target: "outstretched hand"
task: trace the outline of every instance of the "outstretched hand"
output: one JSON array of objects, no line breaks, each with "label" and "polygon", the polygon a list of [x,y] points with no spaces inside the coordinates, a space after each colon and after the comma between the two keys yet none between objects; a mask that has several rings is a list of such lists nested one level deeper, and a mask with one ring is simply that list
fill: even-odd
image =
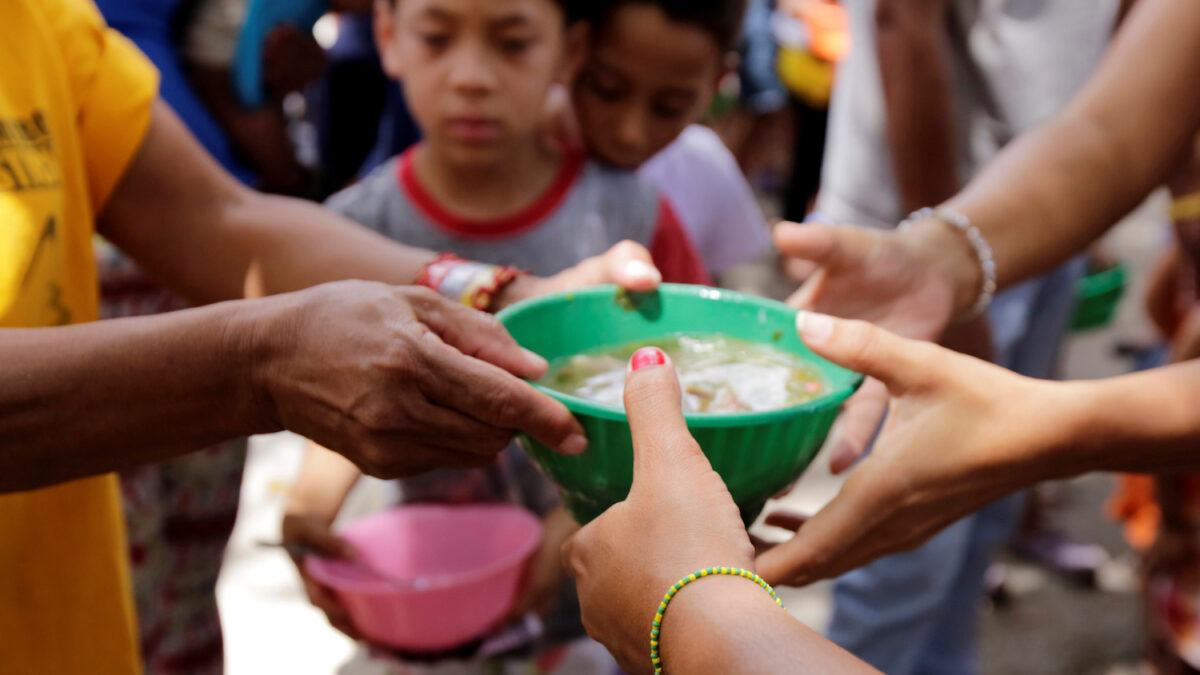
[{"label": "outstretched hand", "polygon": [[1069,408],[1071,399],[1063,384],[1033,380],[928,342],[902,338],[865,322],[836,319],[825,315],[801,312],[797,319],[801,338],[815,353],[835,363],[878,379],[893,399],[891,411],[872,453],[856,466],[839,493],[827,506],[800,526],[794,538],[759,555],[758,572],[770,582],[797,586],[843,573],[882,556],[915,548],[947,525],[991,501],[1046,478],[1048,469],[1036,461],[1040,450],[1060,445],[1070,430],[1037,423]]},{"label": "outstretched hand", "polygon": [[[871,322],[904,337],[937,342],[948,326],[962,295],[957,278],[949,272],[944,259],[956,253],[973,256],[965,241],[937,225],[902,233],[863,227],[783,223],[774,230],[777,245],[790,261],[803,261],[816,266],[816,270],[787,302],[795,308]],[[847,402],[834,438],[830,461],[833,473],[840,473],[856,462],[874,436],[889,404],[886,391],[879,381],[867,378],[860,390]]]}]

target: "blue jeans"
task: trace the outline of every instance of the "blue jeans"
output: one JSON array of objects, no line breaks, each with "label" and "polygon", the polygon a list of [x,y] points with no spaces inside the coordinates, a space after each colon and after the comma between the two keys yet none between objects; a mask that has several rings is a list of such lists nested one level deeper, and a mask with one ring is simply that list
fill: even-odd
[{"label": "blue jeans", "polygon": [[[950,526],[921,547],[902,554],[890,556],[842,576],[834,583],[834,611],[827,637],[888,675],[972,675],[978,672],[976,649],[978,602],[983,591],[984,575],[995,551],[1009,539],[1020,517],[1024,495],[1015,495],[1000,500]],[[1046,277],[1017,286],[998,297],[989,312],[998,363],[1023,374],[1044,378],[1053,377],[1059,348],[1068,327],[1073,306],[1075,284],[1083,273],[1083,260],[1075,260]]]}]

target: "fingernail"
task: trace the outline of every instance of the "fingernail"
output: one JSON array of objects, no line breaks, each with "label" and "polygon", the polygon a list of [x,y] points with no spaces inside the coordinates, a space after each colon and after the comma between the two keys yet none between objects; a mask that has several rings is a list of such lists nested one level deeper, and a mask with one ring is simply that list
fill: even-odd
[{"label": "fingernail", "polygon": [[826,315],[802,310],[797,313],[796,322],[796,328],[799,335],[805,343],[820,343],[829,338],[833,331],[834,324],[832,318]]},{"label": "fingernail", "polygon": [[548,369],[549,365],[548,361],[538,354],[528,349],[522,348],[522,351],[531,364],[534,365],[543,370]]},{"label": "fingernail", "polygon": [[626,263],[624,267],[624,274],[631,280],[653,280],[659,283],[662,278],[660,272],[653,266],[641,260],[631,260]]},{"label": "fingernail", "polygon": [[581,454],[587,450],[589,443],[587,437],[581,434],[572,434],[566,438],[559,448],[563,454],[572,455],[576,455]]},{"label": "fingernail", "polygon": [[664,365],[667,361],[667,356],[662,350],[656,347],[644,347],[635,352],[629,363],[629,373],[648,366],[653,366]]}]

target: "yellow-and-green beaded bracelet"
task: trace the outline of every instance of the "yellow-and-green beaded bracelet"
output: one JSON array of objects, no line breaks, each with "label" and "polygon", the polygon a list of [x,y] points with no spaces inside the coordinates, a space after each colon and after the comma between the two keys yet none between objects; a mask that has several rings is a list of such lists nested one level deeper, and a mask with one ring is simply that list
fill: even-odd
[{"label": "yellow-and-green beaded bracelet", "polygon": [[765,590],[775,601],[783,609],[783,603],[771,586],[757,574],[743,568],[729,567],[711,567],[701,569],[686,576],[674,584],[666,593],[659,605],[652,623],[652,628],[650,636],[651,659],[655,674],[661,675],[663,671],[659,648],[659,636],[662,621],[668,605],[676,594],[685,586],[701,578],[716,575],[724,575],[737,576],[749,579]]}]

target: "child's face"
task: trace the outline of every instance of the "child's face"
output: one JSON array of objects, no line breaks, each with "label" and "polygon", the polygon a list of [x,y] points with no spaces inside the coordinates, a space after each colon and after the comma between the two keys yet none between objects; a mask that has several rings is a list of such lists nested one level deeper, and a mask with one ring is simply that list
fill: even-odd
[{"label": "child's face", "polygon": [[428,143],[453,162],[470,165],[496,162],[521,142],[535,137],[551,83],[567,83],[573,74],[571,65],[582,57],[582,40],[566,38],[561,11],[551,0],[399,0],[395,7],[384,0],[377,0],[376,36],[386,73],[404,83],[406,100]]},{"label": "child's face", "polygon": [[698,119],[711,103],[718,80],[723,73],[723,55],[715,40],[699,28],[672,20],[657,7],[646,4],[631,3],[618,8],[603,30],[594,32],[591,51],[574,86],[574,101],[586,145],[595,156],[618,167],[635,169],[671,142],[685,127]]}]

